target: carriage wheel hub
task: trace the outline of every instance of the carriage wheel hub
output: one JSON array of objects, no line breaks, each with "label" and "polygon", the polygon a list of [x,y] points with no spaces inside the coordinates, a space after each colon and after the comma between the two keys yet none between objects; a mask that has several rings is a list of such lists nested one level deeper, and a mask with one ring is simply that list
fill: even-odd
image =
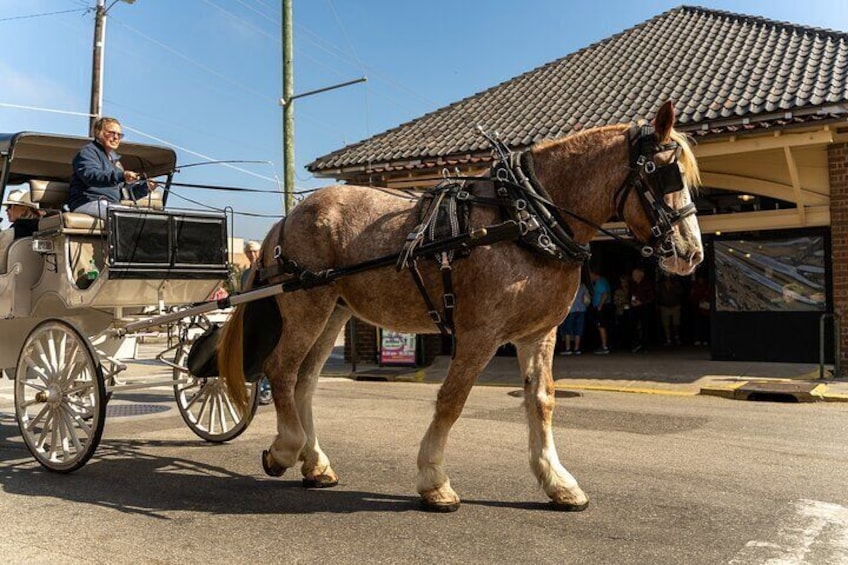
[{"label": "carriage wheel hub", "polygon": [[61,402],[62,396],[61,388],[55,384],[49,384],[46,390],[38,392],[35,396],[35,398],[38,402],[49,403],[53,405],[57,405]]}]

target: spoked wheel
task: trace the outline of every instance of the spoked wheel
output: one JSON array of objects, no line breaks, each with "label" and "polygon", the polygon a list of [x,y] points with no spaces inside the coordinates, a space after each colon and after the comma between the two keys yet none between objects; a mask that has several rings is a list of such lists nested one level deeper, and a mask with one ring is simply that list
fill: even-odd
[{"label": "spoked wheel", "polygon": [[88,340],[69,324],[59,320],[49,320],[36,326],[26,338],[17,362],[15,381],[15,403],[17,422],[28,449],[40,464],[49,470],[59,472],[71,472],[81,467],[89,460],[99,443],[104,428],[106,397],[100,364]]},{"label": "spoked wheel", "polygon": [[[207,441],[217,443],[231,440],[242,434],[250,423],[257,409],[259,399],[258,390],[258,383],[247,383],[248,399],[247,415],[243,416],[239,413],[228,394],[226,384],[218,377],[201,378],[174,368],[174,380],[189,378],[189,382],[175,384],[174,388],[177,406],[184,421],[195,434]],[[179,346],[177,350],[175,365],[184,366],[188,353],[188,346]]]}]

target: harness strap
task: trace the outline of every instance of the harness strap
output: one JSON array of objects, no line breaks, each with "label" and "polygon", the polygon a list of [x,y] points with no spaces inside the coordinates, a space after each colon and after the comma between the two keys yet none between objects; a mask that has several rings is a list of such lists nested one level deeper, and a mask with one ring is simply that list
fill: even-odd
[{"label": "harness strap", "polygon": [[442,317],[428,293],[417,265],[417,259],[413,258],[408,264],[408,268],[413,279],[424,301],[431,319],[436,325],[441,333],[446,336],[452,336],[453,332],[453,328],[448,326],[446,319]]}]

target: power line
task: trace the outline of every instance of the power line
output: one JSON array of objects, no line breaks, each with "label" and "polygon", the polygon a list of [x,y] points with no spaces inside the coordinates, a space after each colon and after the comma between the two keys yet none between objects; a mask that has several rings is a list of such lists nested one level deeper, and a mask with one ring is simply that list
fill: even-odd
[{"label": "power line", "polygon": [[4,18],[0,18],[0,22],[35,18],[69,13],[76,12],[81,13],[85,13],[88,9],[81,9],[77,9],[67,10],[50,12],[8,17]]},{"label": "power line", "polygon": [[267,102],[270,100],[276,103],[275,99],[267,95],[249,88],[242,83],[230,78],[223,74],[193,59],[171,47],[118,20],[116,20],[120,25],[150,42],[184,60],[202,70],[224,81],[245,91],[261,98]]}]

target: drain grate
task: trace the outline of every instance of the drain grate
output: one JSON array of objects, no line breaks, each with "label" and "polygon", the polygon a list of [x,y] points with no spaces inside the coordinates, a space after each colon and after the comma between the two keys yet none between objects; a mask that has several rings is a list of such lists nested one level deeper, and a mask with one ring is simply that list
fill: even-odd
[{"label": "drain grate", "polygon": [[122,404],[118,405],[109,405],[106,409],[106,415],[109,417],[124,417],[146,415],[164,412],[170,410],[169,406],[165,406],[154,404]]}]

